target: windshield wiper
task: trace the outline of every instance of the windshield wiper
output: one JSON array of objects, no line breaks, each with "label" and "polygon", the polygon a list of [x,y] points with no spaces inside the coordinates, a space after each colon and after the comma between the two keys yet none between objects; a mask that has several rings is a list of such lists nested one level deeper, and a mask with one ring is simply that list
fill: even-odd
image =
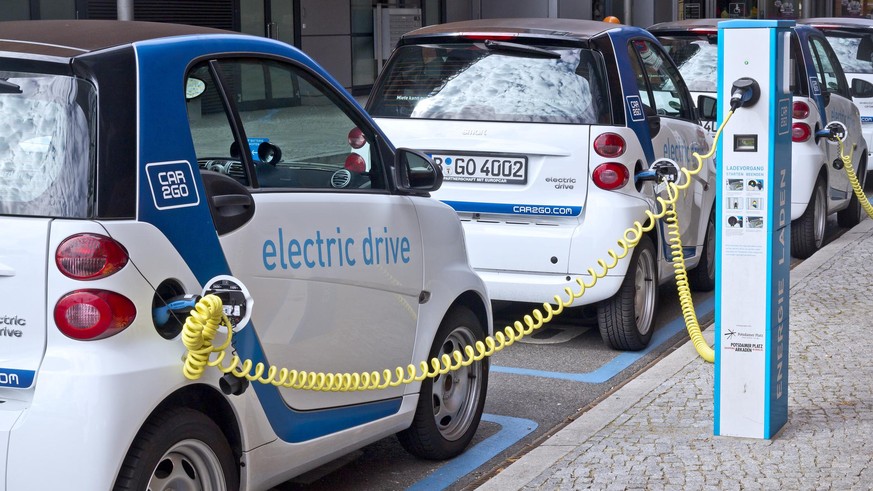
[{"label": "windshield wiper", "polygon": [[0,93],[13,94],[21,94],[22,92],[21,88],[15,84],[2,79],[0,79]]},{"label": "windshield wiper", "polygon": [[552,59],[558,59],[562,56],[560,54],[549,50],[537,47],[526,45],[501,41],[486,40],[484,44],[489,50],[508,54],[515,54],[528,57]]}]

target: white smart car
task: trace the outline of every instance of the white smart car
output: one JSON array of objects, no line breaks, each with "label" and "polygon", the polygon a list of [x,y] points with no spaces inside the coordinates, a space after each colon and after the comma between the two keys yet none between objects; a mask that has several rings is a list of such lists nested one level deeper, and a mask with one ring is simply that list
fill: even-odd
[{"label": "white smart car", "polygon": [[[698,167],[692,152],[707,153],[712,139],[699,124],[692,98],[675,66],[654,37],[643,29],[601,22],[561,19],[499,19],[453,23],[423,28],[404,35],[376,82],[366,108],[395,143],[427,152],[443,169],[445,183],[434,196],[453,207],[463,222],[471,264],[485,280],[492,300],[515,302],[550,302],[568,286],[578,292],[577,278],[586,277],[636,220],[646,220],[645,210],[656,211],[654,184],[644,178],[657,160],[666,158],[685,168]],[[652,336],[658,286],[674,277],[664,226],[660,223],[623,261],[573,305],[596,305],[600,332],[608,346],[636,351],[645,347]],[[683,245],[693,284],[700,289],[714,288],[714,164],[709,159],[678,202]]]},{"label": "white smart car", "polygon": [[369,117],[328,74],[300,51],[273,40],[190,26],[116,21],[35,21],[0,23],[0,289],[0,490],[264,490],[360,447],[396,433],[407,450],[424,458],[445,459],[462,452],[476,432],[486,397],[488,359],[424,381],[369,391],[323,392],[244,382],[209,367],[197,381],[183,376],[182,322],[191,308],[187,294],[219,293],[237,329],[230,351],[246,360],[311,372],[368,372],[406,366],[468,346],[490,333],[491,313],[485,285],[469,266],[455,211],[428,195],[441,185],[441,172],[425,155],[392,146]]},{"label": "white smart car", "polygon": [[[838,145],[816,135],[830,123],[836,121],[844,123],[848,133],[845,147],[851,155],[854,167],[863,185],[868,167],[867,144],[862,134],[859,110],[853,103],[853,93],[860,85],[850,86],[839,61],[826,37],[814,27],[797,24],[791,31],[790,63],[793,68],[791,83],[793,98],[791,190],[791,255],[807,259],[823,245],[827,216],[836,212],[839,226],[850,227],[860,222],[863,211],[853,192],[840,158]],[[656,24],[648,29],[658,37],[678,66],[695,96],[708,95],[711,101],[717,92],[718,19],[700,19]],[[715,104],[709,104],[709,111],[701,104],[701,115],[707,119],[708,129],[715,131]],[[867,86],[868,93],[873,93],[873,87]]]}]

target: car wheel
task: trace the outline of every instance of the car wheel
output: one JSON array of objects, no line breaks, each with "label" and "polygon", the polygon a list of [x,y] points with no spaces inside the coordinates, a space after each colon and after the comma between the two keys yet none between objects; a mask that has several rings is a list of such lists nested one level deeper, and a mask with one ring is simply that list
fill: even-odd
[{"label": "car wheel", "polygon": [[[837,213],[838,226],[845,228],[849,228],[853,227],[859,223],[865,214],[860,202],[852,188],[850,202],[847,208]],[[856,175],[863,191],[866,183],[866,162],[862,159],[855,168]]]},{"label": "car wheel", "polygon": [[651,339],[658,286],[656,267],[656,253],[650,237],[644,236],[633,250],[630,266],[619,290],[613,297],[598,304],[598,326],[604,343],[611,348],[619,350],[637,351],[645,348]]},{"label": "car wheel", "polygon": [[716,280],[715,267],[716,244],[715,231],[715,208],[713,207],[708,220],[704,239],[702,255],[698,264],[693,270],[688,273],[690,287],[696,291],[711,291],[714,289]]},{"label": "car wheel", "polygon": [[820,178],[816,182],[810,202],[802,215],[791,224],[791,252],[794,257],[802,259],[808,258],[821,248],[823,242],[827,217],[827,205],[824,179]]},{"label": "car wheel", "polygon": [[[472,439],[478,427],[484,407],[487,389],[489,365],[488,357],[458,370],[433,378],[427,378],[422,383],[419,399],[412,425],[407,429],[397,434],[399,441],[406,450],[417,457],[436,460],[452,458],[463,452]],[[456,307],[444,319],[438,330],[429,357],[440,357],[484,339],[485,331],[479,319],[468,308]]]},{"label": "car wheel", "polygon": [[192,409],[180,408],[161,413],[149,419],[137,435],[124,461],[114,490],[147,490],[151,491],[172,490],[191,490],[234,491],[239,489],[238,467],[231,449],[220,428],[208,417]]}]

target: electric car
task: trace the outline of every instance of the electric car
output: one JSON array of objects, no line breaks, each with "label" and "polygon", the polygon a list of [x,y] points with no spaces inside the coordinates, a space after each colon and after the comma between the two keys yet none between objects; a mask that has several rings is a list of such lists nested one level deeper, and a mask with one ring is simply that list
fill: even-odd
[{"label": "electric car", "polygon": [[828,39],[834,51],[851,86],[854,102],[859,108],[863,133],[868,151],[868,162],[873,138],[873,20],[862,18],[809,18],[798,20],[799,23],[811,25],[821,31]]},{"label": "electric car", "polygon": [[[646,222],[645,210],[658,211],[655,199],[663,184],[648,179],[657,160],[667,158],[683,168],[697,168],[693,152],[707,153],[713,141],[699,124],[691,96],[673,63],[653,36],[643,29],[593,21],[561,19],[490,19],[429,26],[403,35],[374,86],[367,103],[368,111],[394,142],[428,153],[444,172],[444,185],[433,195],[453,207],[463,223],[471,264],[486,282],[490,297],[497,302],[553,302],[557,294],[567,301],[566,287],[578,292],[577,278],[590,282],[589,267],[601,274],[599,263],[635,221]],[[641,350],[651,341],[658,286],[674,277],[664,224],[658,223],[631,253],[573,304],[596,307],[598,327],[605,343],[614,349]],[[700,289],[714,288],[714,165],[709,158],[678,201],[682,243],[693,284]]]},{"label": "electric car", "polygon": [[485,285],[468,264],[461,226],[452,208],[428,196],[441,185],[441,169],[412,149],[395,149],[356,102],[324,70],[295,48],[272,40],[199,27],[117,21],[34,21],[0,23],[0,295],[0,413],[3,442],[0,489],[143,489],[264,490],[364,445],[396,433],[404,447],[423,458],[444,459],[462,452],[476,431],[486,395],[489,369],[487,358],[438,377],[378,390],[330,392],[246,382],[208,366],[197,381],[183,377],[183,325],[196,295],[219,294],[234,328],[232,354],[265,365],[317,373],[358,373],[409,366],[473,343],[490,333],[491,311]]},{"label": "electric car", "polygon": [[[793,71],[790,78],[793,98],[791,200],[791,254],[799,258],[808,258],[822,247],[828,215],[836,213],[840,227],[851,227],[860,222],[863,212],[843,168],[838,145],[816,134],[830,122],[839,121],[847,127],[845,149],[851,154],[853,165],[863,185],[868,164],[867,144],[862,134],[859,110],[853,102],[853,91],[862,88],[860,84],[849,85],[839,61],[826,37],[814,27],[796,24],[791,33],[790,60]],[[701,19],[662,23],[651,26],[648,30],[657,36],[679,68],[700,105],[701,115],[710,131],[716,131],[715,105],[712,100],[716,95],[718,79],[718,19]],[[873,86],[864,89],[873,92]]]}]

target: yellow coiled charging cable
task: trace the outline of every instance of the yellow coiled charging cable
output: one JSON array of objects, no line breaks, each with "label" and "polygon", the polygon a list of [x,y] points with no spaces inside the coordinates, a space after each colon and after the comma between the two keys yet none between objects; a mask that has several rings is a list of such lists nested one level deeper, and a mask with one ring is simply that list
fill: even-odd
[{"label": "yellow coiled charging cable", "polygon": [[873,207],[866,196],[854,169],[851,156],[845,154],[845,147],[843,138],[836,136],[839,147],[840,157],[842,161],[849,180],[855,194],[859,202],[869,217],[873,218]]},{"label": "yellow coiled charging cable", "polygon": [[[638,244],[644,234],[652,230],[659,219],[666,220],[676,282],[686,328],[699,355],[708,362],[714,362],[714,351],[703,338],[693,304],[683,253],[675,204],[681,192],[686,190],[692,183],[691,177],[702,171],[704,160],[713,156],[723,129],[734,113],[730,110],[715,135],[712,147],[706,155],[693,154],[698,164],[694,170],[678,168],[685,179],[682,183],[666,182],[667,199],[656,196],[660,212],[645,210],[646,218],[645,225],[637,221],[625,231],[622,238],[617,241],[620,253],[610,248],[607,252],[608,260],[597,259],[597,268],[588,268],[589,282],[580,277],[575,280],[579,288],[575,291],[569,287],[564,288],[564,296],[554,295],[554,305],[545,302],[542,309],[535,309],[513,324],[474,344],[430,360],[390,370],[352,373],[308,372],[270,366],[231,356],[227,363],[223,363],[232,340],[233,328],[223,312],[221,299],[214,295],[205,295],[195,306],[183,327],[182,339],[187,351],[182,373],[189,379],[198,380],[208,366],[216,367],[222,372],[254,382],[294,389],[336,392],[378,390],[421,381],[454,371],[493,355],[545,325],[569,307],[612,269]],[[221,325],[225,326],[227,334],[221,345],[214,346],[213,341]]]}]

